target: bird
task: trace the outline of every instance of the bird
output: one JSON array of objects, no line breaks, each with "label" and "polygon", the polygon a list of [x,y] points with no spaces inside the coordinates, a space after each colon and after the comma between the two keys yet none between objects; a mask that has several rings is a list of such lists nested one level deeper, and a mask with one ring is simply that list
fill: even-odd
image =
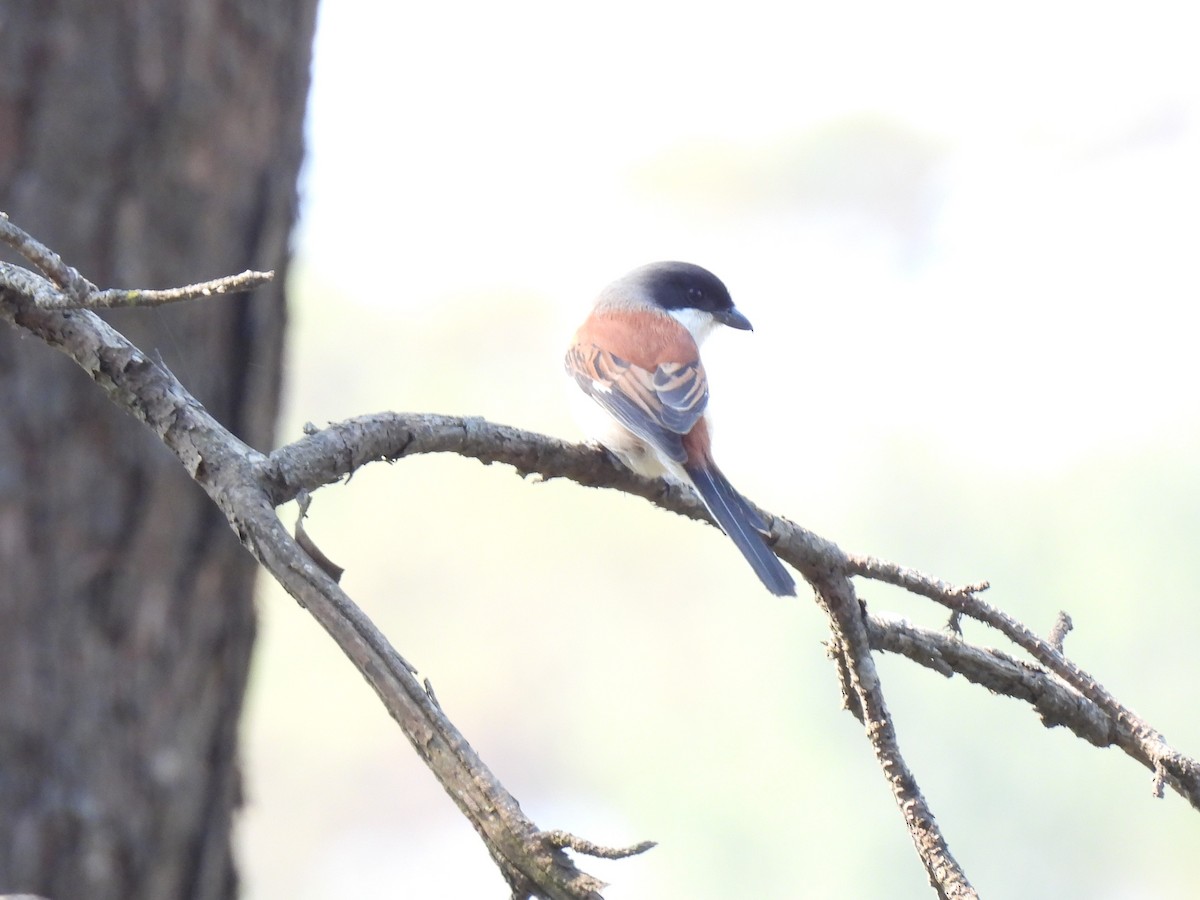
[{"label": "bird", "polygon": [[692,486],[717,524],[738,548],[765,587],[775,596],[795,596],[795,580],[766,543],[767,524],[720,471],[712,455],[708,380],[698,348],[718,325],[752,332],[750,320],[736,308],[727,287],[716,275],[696,264],[667,260],[641,266],[608,285],[599,294],[565,355],[565,368],[582,393],[576,394],[576,415],[586,433],[633,471],[648,477],[663,477]]}]

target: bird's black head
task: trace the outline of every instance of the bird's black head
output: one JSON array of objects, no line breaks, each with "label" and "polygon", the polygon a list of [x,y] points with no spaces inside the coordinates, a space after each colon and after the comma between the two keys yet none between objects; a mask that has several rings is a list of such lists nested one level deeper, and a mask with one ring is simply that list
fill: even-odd
[{"label": "bird's black head", "polygon": [[631,273],[642,283],[654,302],[669,312],[693,310],[710,313],[716,321],[734,328],[750,330],[750,323],[734,306],[730,293],[720,279],[709,271],[697,265],[684,262],[666,261],[648,264]]},{"label": "bird's black head", "polygon": [[637,271],[640,278],[657,303],[666,310],[696,309],[708,312],[715,312],[732,308],[733,301],[726,287],[714,274],[699,266],[684,262],[667,261],[648,264]]}]

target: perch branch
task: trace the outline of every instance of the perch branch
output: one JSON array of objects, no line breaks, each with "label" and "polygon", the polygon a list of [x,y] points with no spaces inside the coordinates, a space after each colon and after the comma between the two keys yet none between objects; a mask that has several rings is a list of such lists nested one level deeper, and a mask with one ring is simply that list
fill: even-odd
[{"label": "perch branch", "polygon": [[[150,305],[252,287],[271,276],[254,272],[169,291],[100,291],[53,253],[2,217],[0,237],[37,266],[46,277],[0,262],[0,316],[70,356],[124,409],[154,430],[224,513],[245,546],[330,633],[371,684],[420,755],[473,824],[517,896],[598,898],[601,882],[578,871],[562,848],[614,858],[647,849],[648,843],[621,850],[603,848],[561,832],[541,832],[533,825],[443,714],[431,690],[334,581],[281,526],[274,510],[279,504],[348,475],[368,462],[443,451],[514,466],[522,475],[569,478],[585,486],[616,488],[693,519],[709,520],[706,511],[688,489],[635,476],[598,450],[476,419],[430,415],[377,414],[330,425],[265,456],[242,444],[209,415],[172,375],[86,309],[114,305]],[[896,652],[945,675],[959,673],[973,681],[1032,704],[1047,726],[1063,724],[1099,747],[1114,744],[1154,771],[1156,787],[1169,785],[1200,809],[1200,769],[1061,653],[1061,632],[1046,640],[975,596],[986,584],[957,587],[895,564],[845,553],[834,544],[782,518],[765,513],[773,548],[811,583],[834,628],[833,649],[848,706],[862,721],[933,885],[943,898],[973,897],[975,893],[951,854],[898,746],[870,650]],[[1054,674],[958,639],[866,615],[854,592],[851,575],[896,585],[994,627]]]},{"label": "perch branch", "polygon": [[416,750],[483,839],[516,897],[534,896],[566,900],[597,900],[603,882],[577,869],[569,857],[522,813],[516,800],[500,784],[414,676],[413,670],[342,589],[302,551],[283,527],[259,479],[263,458],[220,425],[166,369],[153,361],[87,309],[41,309],[32,298],[55,287],[48,282],[27,294],[20,291],[27,279],[8,281],[0,270],[0,317],[71,357],[123,409],[153,430],[225,515],[241,542],[287,591],[321,623],[371,685]]},{"label": "perch branch", "polygon": [[[603,451],[475,418],[424,414],[378,413],[333,423],[271,453],[264,463],[263,477],[274,503],[286,502],[301,492],[334,483],[371,461],[400,459],[415,454],[447,452],[474,458],[486,464],[503,463],[514,467],[522,476],[539,475],[545,479],[566,478],[585,486],[612,488],[647,499],[662,508],[693,519],[710,521],[701,502],[683,487],[643,478],[618,465]],[[839,571],[903,588],[991,625],[1065,681],[1073,689],[1074,703],[1091,702],[1103,712],[1118,739],[1110,742],[1152,769],[1166,768],[1170,786],[1200,810],[1200,767],[1195,760],[1173,750],[1157,733],[1111,697],[1107,704],[1093,697],[1099,685],[1040,636],[975,596],[986,584],[958,587],[915,570],[871,557],[848,554],[837,545],[785,519],[763,513],[771,527],[770,538],[779,556],[802,572]],[[970,677],[973,670],[965,656],[946,653],[938,657],[941,664]],[[1003,679],[1004,673],[998,669],[993,678]],[[1060,723],[1051,715],[1047,725]]]},{"label": "perch branch", "polygon": [[[546,478],[566,477],[589,486],[607,486],[644,497],[665,509],[697,519],[707,518],[702,505],[679,487],[641,478],[614,463],[606,453],[505,426],[456,417],[383,413],[339,422],[270,454],[265,474],[276,502],[283,502],[303,490],[335,482],[371,460],[394,460],[418,453],[450,452],[476,458],[487,464],[503,461],[525,475],[539,474]],[[955,672],[994,691],[1031,703],[1048,726],[1063,725],[1097,746],[1115,745],[1154,772],[1160,758],[1174,760],[1172,788],[1200,809],[1200,795],[1195,762],[1172,753],[1169,746],[1144,739],[1144,731],[1131,727],[1128,715],[1113,718],[1081,692],[1070,691],[1046,673],[994,651],[900,623],[875,620],[871,640],[877,648],[899,653],[946,675]],[[951,603],[980,589],[966,591],[913,570],[867,557],[849,556],[810,532],[788,522],[775,545],[783,557],[799,567],[845,567],[852,573]],[[1000,628],[1016,635],[1018,646],[1036,648],[1039,640],[1030,632],[1028,641],[1014,628]]]}]

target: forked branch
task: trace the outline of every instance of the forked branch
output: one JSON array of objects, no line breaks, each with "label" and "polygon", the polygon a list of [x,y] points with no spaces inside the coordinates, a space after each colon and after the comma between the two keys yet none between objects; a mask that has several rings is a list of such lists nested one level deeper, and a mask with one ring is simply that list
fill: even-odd
[{"label": "forked branch", "polygon": [[[536,828],[448,719],[424,682],[347,595],[281,525],[274,508],[290,499],[333,483],[371,462],[441,451],[512,466],[523,475],[570,479],[582,485],[611,488],[646,498],[666,510],[707,521],[707,512],[686,488],[633,475],[598,450],[474,418],[388,413],[359,417],[318,430],[265,456],[244,444],[207,413],[166,368],[155,362],[87,309],[118,305],[152,305],[248,288],[269,278],[271,273],[250,273],[168,291],[101,291],[5,218],[0,219],[0,239],[19,250],[42,274],[0,262],[0,316],[71,357],[125,410],[151,428],[218,505],[247,549],[318,620],[367,679],[417,751],[480,834],[516,897],[599,898],[600,881],[578,870],[563,850],[614,858],[646,850],[649,842],[622,851],[600,847],[582,838]],[[895,564],[852,554],[783,518],[766,514],[775,551],[807,579],[831,622],[833,651],[848,708],[861,720],[931,882],[942,898],[974,897],[975,893],[953,856],[899,748],[871,650],[896,652],[945,675],[959,674],[994,691],[1028,702],[1048,726],[1064,725],[1096,746],[1117,745],[1200,810],[1200,765],[1168,746],[1162,737],[1062,654],[1061,639],[1045,639],[975,596],[984,586],[957,587]],[[853,575],[895,585],[990,625],[1042,665],[1036,666],[962,640],[866,614],[851,584]]]}]

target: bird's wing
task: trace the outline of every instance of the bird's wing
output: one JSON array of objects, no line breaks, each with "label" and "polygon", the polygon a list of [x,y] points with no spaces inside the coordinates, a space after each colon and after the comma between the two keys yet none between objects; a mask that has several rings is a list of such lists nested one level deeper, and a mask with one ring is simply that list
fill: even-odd
[{"label": "bird's wing", "polygon": [[682,439],[703,415],[708,399],[707,380],[700,361],[662,363],[652,372],[631,363],[592,344],[576,343],[567,353],[565,365],[579,386],[622,425],[667,458],[677,463],[686,462],[687,456]]}]

